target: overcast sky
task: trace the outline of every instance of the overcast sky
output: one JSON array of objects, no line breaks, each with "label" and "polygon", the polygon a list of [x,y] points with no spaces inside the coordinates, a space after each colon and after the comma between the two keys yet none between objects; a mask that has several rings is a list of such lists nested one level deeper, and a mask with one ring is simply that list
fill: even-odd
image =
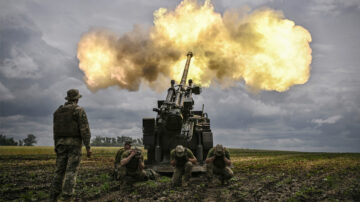
[{"label": "overcast sky", "polygon": [[[44,1],[36,0],[16,1],[0,0],[0,133],[18,140],[31,133],[38,137],[38,145],[52,145],[52,113],[60,105],[64,103],[67,89],[78,88],[83,96],[79,103],[86,110],[93,138],[98,135],[114,137],[124,135],[138,138],[142,136],[142,118],[156,116],[152,110],[158,99],[164,99],[165,93],[155,92],[143,85],[138,92],[130,92],[113,87],[93,93],[88,90],[83,80],[83,73],[79,70],[76,56],[77,44],[83,34],[93,28],[106,28],[120,34],[131,31],[134,24],[152,25],[154,11],[161,7],[174,9],[180,1],[158,0],[94,1]],[[360,152],[360,15],[360,0],[273,0],[219,1],[213,1],[216,11],[222,13],[228,9],[247,6],[253,9],[267,7],[282,11],[285,17],[306,28],[311,34],[313,40],[311,44],[313,58],[310,79],[306,84],[292,87],[287,92],[261,92],[257,94],[251,94],[241,82],[226,90],[215,85],[204,89],[202,94],[194,97],[197,109],[201,109],[201,105],[205,103],[205,110],[209,115],[215,143],[221,143],[228,147],[260,149],[335,152]]]}]

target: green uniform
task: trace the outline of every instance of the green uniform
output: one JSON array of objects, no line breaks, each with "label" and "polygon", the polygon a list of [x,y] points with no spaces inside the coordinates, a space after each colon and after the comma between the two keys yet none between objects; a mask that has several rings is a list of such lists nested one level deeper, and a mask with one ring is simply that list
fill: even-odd
[{"label": "green uniform", "polygon": [[83,143],[88,150],[90,147],[90,142],[91,134],[86,114],[83,108],[79,107],[75,102],[67,102],[58,108],[54,113],[54,134],[55,150],[57,158],[56,161],[56,170],[51,189],[51,195],[59,195],[61,192],[65,195],[72,196],[76,182],[76,177],[81,158],[81,150]]},{"label": "green uniform", "polygon": [[120,166],[121,158],[122,155],[125,150],[125,148],[122,148],[118,150],[115,157],[114,168],[114,178],[118,180],[119,178],[119,170]]},{"label": "green uniform", "polygon": [[181,184],[181,180],[183,175],[184,175],[184,181],[189,181],[189,180],[191,176],[191,171],[193,166],[192,162],[189,161],[190,158],[195,158],[194,155],[190,149],[186,148],[185,149],[185,153],[183,157],[178,157],[176,154],[176,153],[175,149],[172,150],[170,154],[170,159],[171,161],[175,160],[176,166],[175,164],[174,172],[172,178],[172,184],[176,186],[180,184]]},{"label": "green uniform", "polygon": [[[121,180],[125,180],[129,178],[124,178],[127,176],[132,178],[138,181],[142,181],[147,180],[147,176],[146,173],[143,168],[140,167],[140,164],[144,162],[142,153],[139,157],[133,156],[131,160],[125,165],[120,166],[119,169],[118,175]],[[121,157],[121,160],[126,158],[130,155],[132,150],[126,150],[128,151],[124,151]]]},{"label": "green uniform", "polygon": [[227,181],[231,178],[232,178],[234,174],[230,167],[225,164],[224,157],[225,156],[226,158],[230,160],[230,154],[229,152],[225,147],[224,152],[224,156],[220,156],[221,157],[216,156],[214,152],[215,149],[213,148],[211,149],[210,149],[208,153],[207,158],[215,157],[214,161],[206,165],[207,169],[207,175],[208,179],[212,179],[214,174],[218,175],[221,177],[222,181]]}]

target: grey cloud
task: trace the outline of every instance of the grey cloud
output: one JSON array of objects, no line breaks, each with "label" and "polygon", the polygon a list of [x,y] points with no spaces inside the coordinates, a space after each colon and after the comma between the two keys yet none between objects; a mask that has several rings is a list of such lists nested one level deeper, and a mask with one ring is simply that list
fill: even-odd
[{"label": "grey cloud", "polygon": [[315,123],[319,125],[320,126],[324,124],[333,124],[340,120],[343,117],[339,115],[334,115],[336,116],[332,116],[325,119],[314,119],[310,121],[313,123]]},{"label": "grey cloud", "polygon": [[5,77],[10,78],[31,78],[33,79],[40,78],[40,73],[39,68],[32,58],[25,54],[20,50],[13,48],[10,52],[10,56],[12,59],[7,58],[3,60],[2,68],[1,70]]},{"label": "grey cloud", "polygon": [[2,101],[11,100],[15,98],[13,94],[12,94],[8,88],[6,88],[0,81],[0,95],[1,93],[0,101]]},{"label": "grey cloud", "polygon": [[360,2],[356,0],[341,1],[335,0],[316,0],[312,3],[311,10],[312,11],[314,15],[315,14],[319,13],[325,15],[331,15],[336,16],[338,15],[345,10],[360,10]]}]

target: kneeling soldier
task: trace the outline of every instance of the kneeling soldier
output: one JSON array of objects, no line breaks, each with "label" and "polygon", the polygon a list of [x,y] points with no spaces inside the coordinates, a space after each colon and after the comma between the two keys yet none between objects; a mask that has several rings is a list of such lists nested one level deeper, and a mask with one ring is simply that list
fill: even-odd
[{"label": "kneeling soldier", "polygon": [[114,164],[114,170],[113,175],[114,173],[114,179],[119,180],[119,170],[121,165],[120,161],[121,163],[121,157],[124,152],[131,149],[131,143],[133,142],[129,141],[126,141],[124,145],[124,148],[121,148],[117,151]]},{"label": "kneeling soldier", "polygon": [[228,180],[232,178],[234,174],[230,167],[231,163],[230,158],[230,154],[228,150],[218,143],[215,147],[209,150],[206,160],[207,173],[207,177],[209,181],[211,181],[213,177],[214,174],[220,175],[222,184],[227,183],[228,183]]},{"label": "kneeling soldier", "polygon": [[191,171],[193,166],[197,161],[197,160],[191,150],[182,146],[183,145],[177,145],[176,148],[171,151],[170,156],[170,162],[173,167],[174,165],[174,172],[172,178],[172,184],[173,186],[177,186],[181,183],[182,175],[184,175],[184,179],[185,183],[184,186],[186,186],[191,176]]},{"label": "kneeling soldier", "polygon": [[122,155],[120,163],[121,165],[119,169],[119,175],[118,175],[120,179],[124,184],[128,180],[124,177],[129,177],[136,180],[137,181],[144,181],[148,179],[144,170],[144,162],[142,153],[140,149],[135,148],[135,149],[125,151]]}]

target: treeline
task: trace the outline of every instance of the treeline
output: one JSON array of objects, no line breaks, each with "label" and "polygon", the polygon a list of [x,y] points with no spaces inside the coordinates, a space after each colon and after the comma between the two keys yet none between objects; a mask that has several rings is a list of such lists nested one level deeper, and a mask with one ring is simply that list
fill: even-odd
[{"label": "treeline", "polygon": [[0,145],[3,146],[32,146],[37,143],[36,136],[32,134],[28,134],[27,137],[21,140],[17,141],[12,138],[8,137],[5,136],[7,135],[1,134],[0,135]]},{"label": "treeline", "polygon": [[126,136],[108,137],[97,136],[92,140],[91,145],[94,146],[122,146],[124,145],[126,141],[131,141],[133,146],[143,146],[143,138],[137,138],[135,139],[131,137]]}]

